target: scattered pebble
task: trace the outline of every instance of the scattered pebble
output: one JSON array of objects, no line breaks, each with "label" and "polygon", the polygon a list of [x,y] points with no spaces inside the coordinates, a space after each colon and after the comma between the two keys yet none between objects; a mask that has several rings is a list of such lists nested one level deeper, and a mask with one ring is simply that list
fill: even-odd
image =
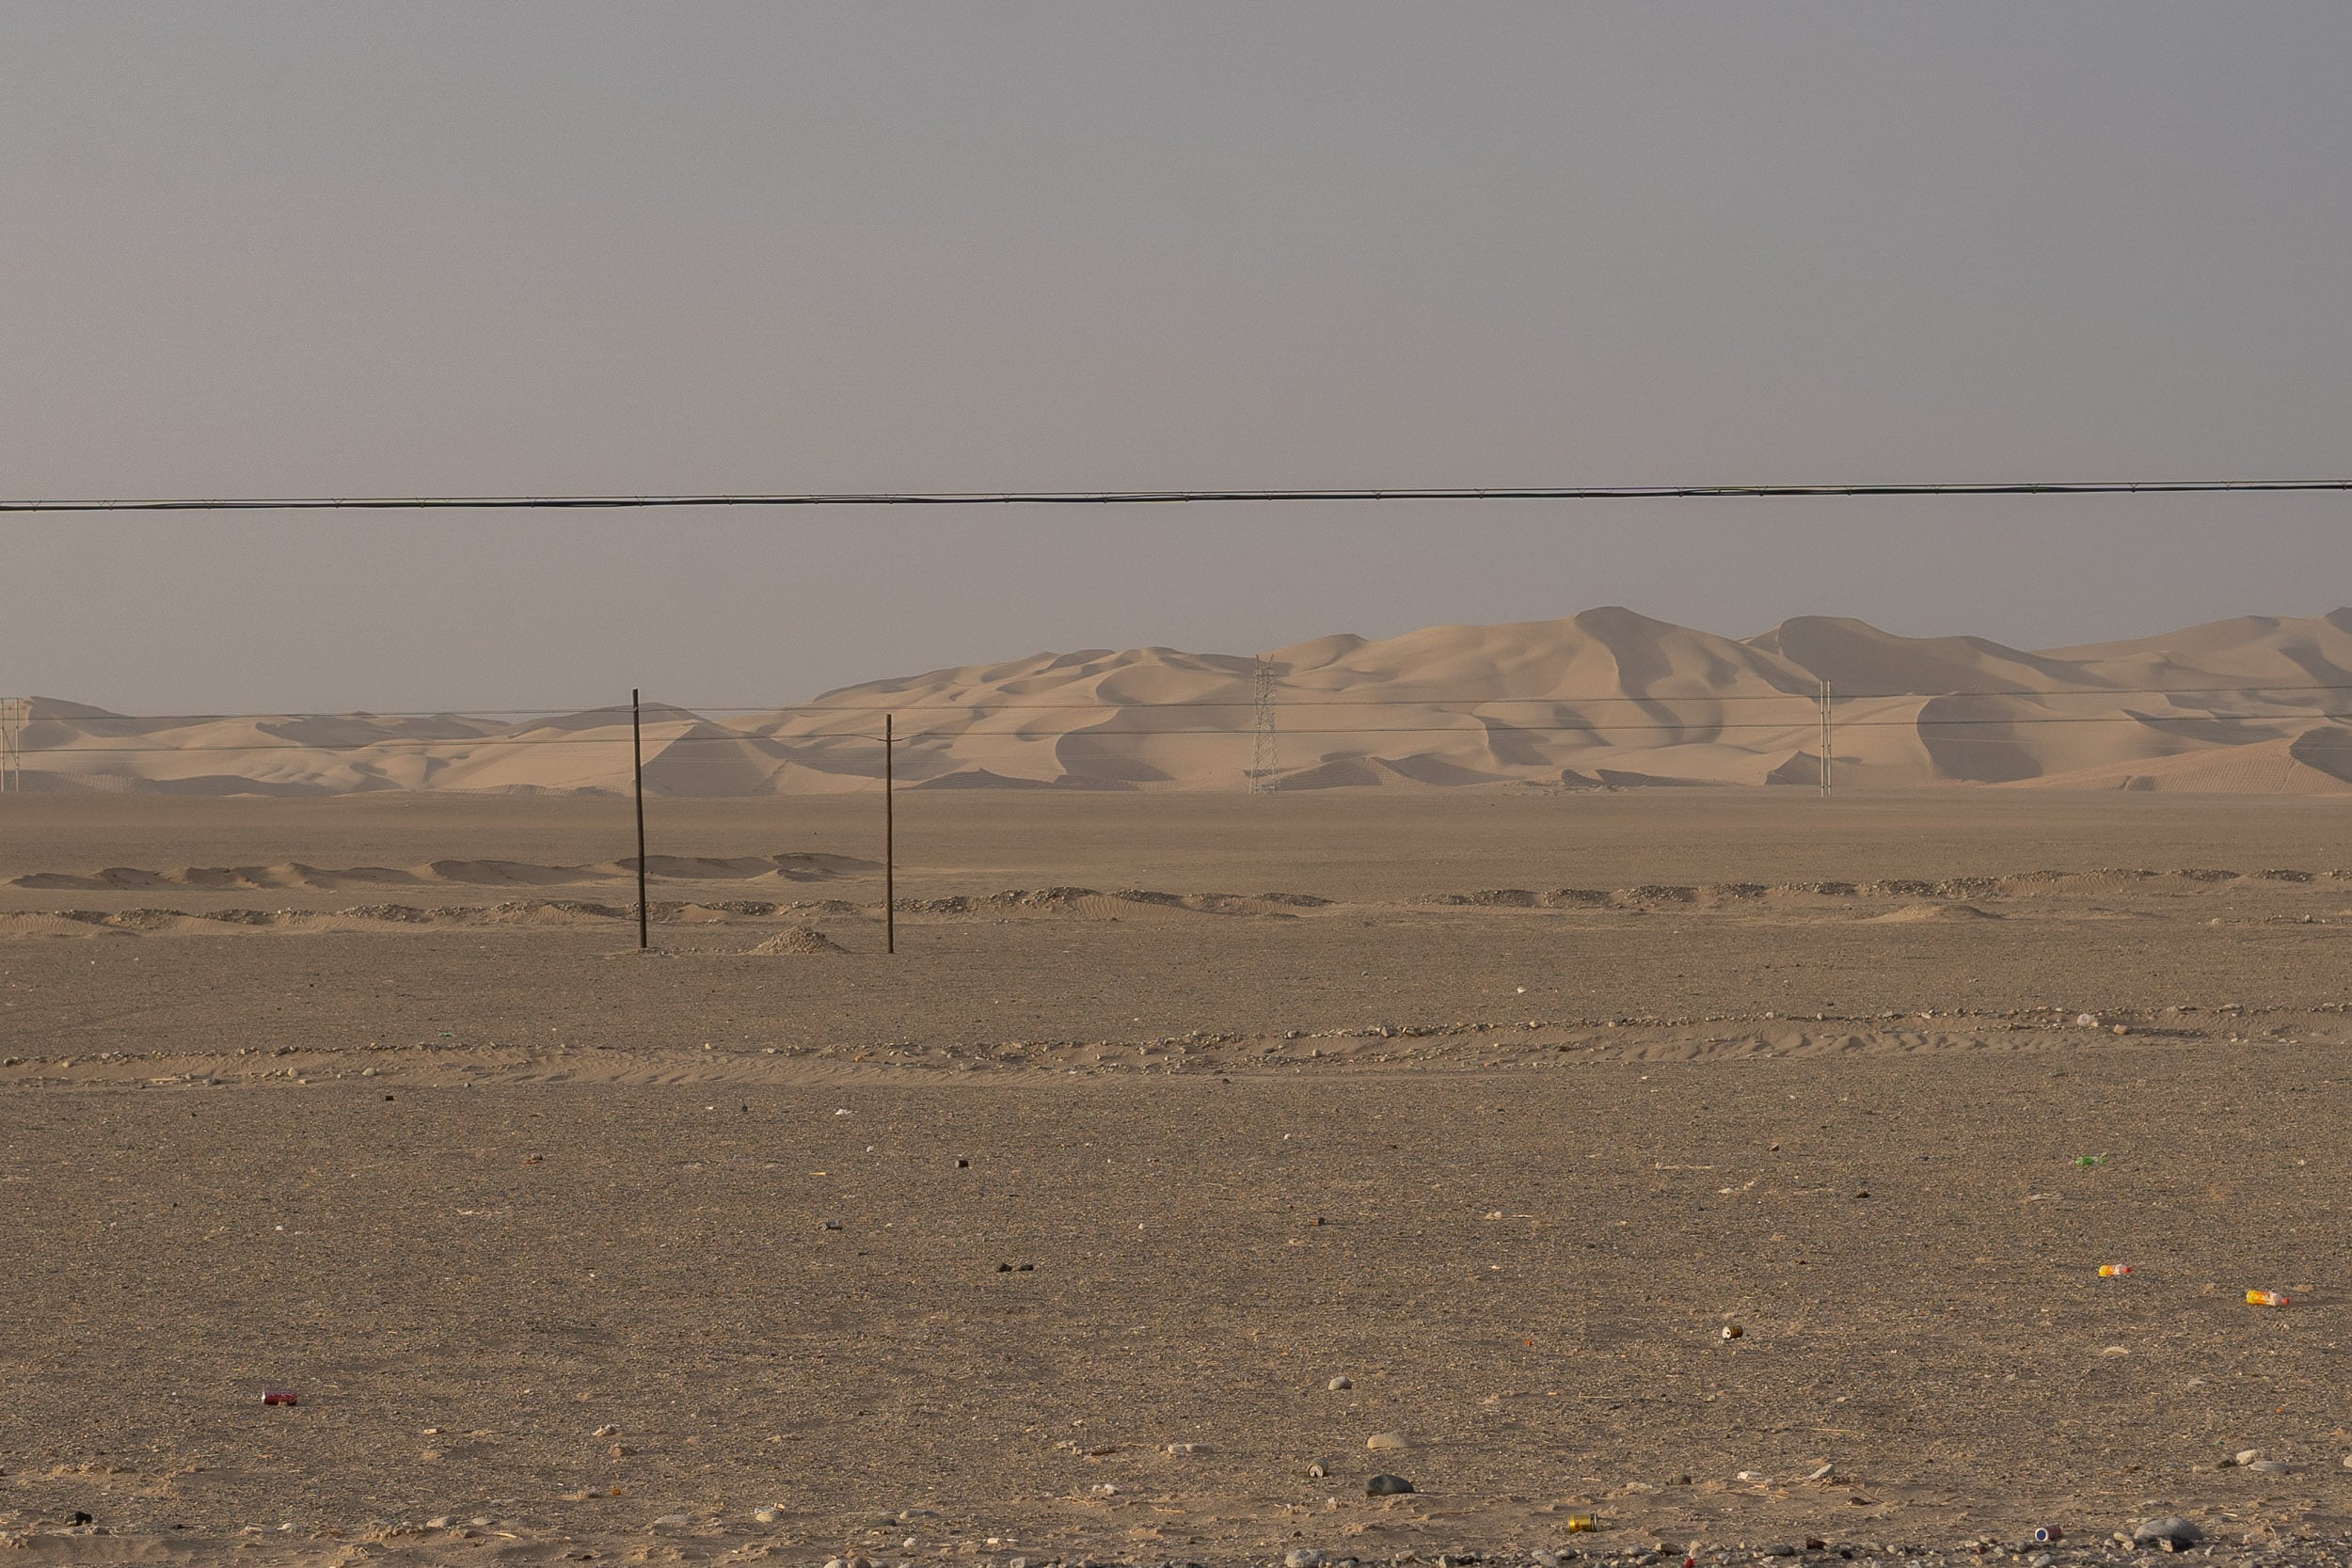
[{"label": "scattered pebble", "polygon": [[1325,1560],[1324,1552],[1310,1548],[1301,1548],[1289,1551],[1284,1558],[1284,1568],[1320,1568]]},{"label": "scattered pebble", "polygon": [[1384,1473],[1374,1476],[1368,1480],[1365,1490],[1367,1495],[1377,1497],[1413,1494],[1416,1489],[1411,1481],[1399,1476]]},{"label": "scattered pebble", "polygon": [[1352,1379],[1344,1375],[1339,1375],[1329,1379],[1326,1386],[1327,1390],[1334,1391],[1345,1390],[1353,1387]]},{"label": "scattered pebble", "polygon": [[1373,1434],[1366,1441],[1366,1449],[1374,1450],[1400,1450],[1412,1447],[1410,1442],[1402,1433],[1385,1432]]}]

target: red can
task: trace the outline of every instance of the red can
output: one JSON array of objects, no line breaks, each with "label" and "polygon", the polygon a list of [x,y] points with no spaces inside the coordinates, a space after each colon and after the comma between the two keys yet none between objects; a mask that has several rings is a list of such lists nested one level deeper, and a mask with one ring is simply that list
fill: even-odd
[{"label": "red can", "polygon": [[270,1389],[263,1392],[262,1401],[264,1405],[273,1406],[279,1405],[292,1406],[299,1404],[297,1392],[290,1389]]}]

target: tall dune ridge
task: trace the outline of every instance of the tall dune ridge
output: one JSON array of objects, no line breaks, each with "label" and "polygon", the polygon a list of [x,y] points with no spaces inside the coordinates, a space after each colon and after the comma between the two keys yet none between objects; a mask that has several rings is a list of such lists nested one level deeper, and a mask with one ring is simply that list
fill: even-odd
[{"label": "tall dune ridge", "polygon": [[[1330,634],[1257,657],[1151,648],[1056,653],[859,684],[769,712],[707,715],[659,703],[644,709],[645,788],[656,796],[716,797],[868,791],[882,777],[883,714],[897,724],[896,775],[902,788],[1232,791],[1251,787],[1261,663],[1272,673],[1276,764],[1258,784],[1281,791],[1336,788],[1816,786],[1821,779],[1821,691],[1828,685],[1835,788],[1955,785],[2352,795],[2352,609],[2304,618],[2241,616],[2137,640],[2027,652],[1975,637],[1905,638],[1851,619],[1798,616],[1759,636],[1735,640],[1607,606],[1559,620],[1427,628],[1383,640]],[[630,788],[629,714],[624,705],[515,721],[463,714],[129,717],[58,699],[29,698],[15,737],[23,790],[311,797],[385,790],[617,794]]]}]

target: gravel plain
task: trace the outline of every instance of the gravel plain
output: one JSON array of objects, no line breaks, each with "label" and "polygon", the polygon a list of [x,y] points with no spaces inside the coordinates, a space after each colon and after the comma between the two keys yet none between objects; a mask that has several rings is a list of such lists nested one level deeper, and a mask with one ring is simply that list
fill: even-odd
[{"label": "gravel plain", "polygon": [[[348,887],[0,888],[0,1538],[45,1561],[437,1562],[568,1560],[1049,1564],[1485,1562],[2147,1560],[2166,1548],[2112,1537],[2178,1515],[2212,1561],[2339,1562],[2352,1517],[2344,1387],[2347,844],[2339,805],[1973,793],[1919,800],[1775,797],[912,800],[898,955],[882,954],[876,878],[855,865],[792,886],[661,882],[656,952],[641,956],[611,887],[446,887],[365,898],[449,912],[418,921],[358,914]],[[579,867],[613,858],[582,802],[27,800],[0,878],[198,866],[396,866],[467,858]],[[655,824],[680,854],[866,853],[852,803],[661,802]]]}]

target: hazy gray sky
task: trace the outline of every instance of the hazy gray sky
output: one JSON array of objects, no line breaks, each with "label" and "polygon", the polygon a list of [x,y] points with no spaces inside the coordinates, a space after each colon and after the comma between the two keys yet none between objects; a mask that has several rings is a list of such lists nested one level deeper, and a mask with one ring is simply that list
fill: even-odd
[{"label": "hazy gray sky", "polygon": [[[22,0],[0,12],[0,489],[8,496],[1706,483],[2342,475],[2352,468],[2351,6],[2160,0],[1454,4],[1334,0],[670,4]],[[138,710],[591,705],[634,685],[683,702],[763,703],[880,674],[1055,648],[1157,642],[1244,652],[1327,632],[1550,616],[1610,601],[1738,635],[1809,611],[2035,643],[2085,641],[2249,611],[2310,614],[2352,599],[2352,499],[1750,502],[1181,512],[8,518],[0,685]]]}]

